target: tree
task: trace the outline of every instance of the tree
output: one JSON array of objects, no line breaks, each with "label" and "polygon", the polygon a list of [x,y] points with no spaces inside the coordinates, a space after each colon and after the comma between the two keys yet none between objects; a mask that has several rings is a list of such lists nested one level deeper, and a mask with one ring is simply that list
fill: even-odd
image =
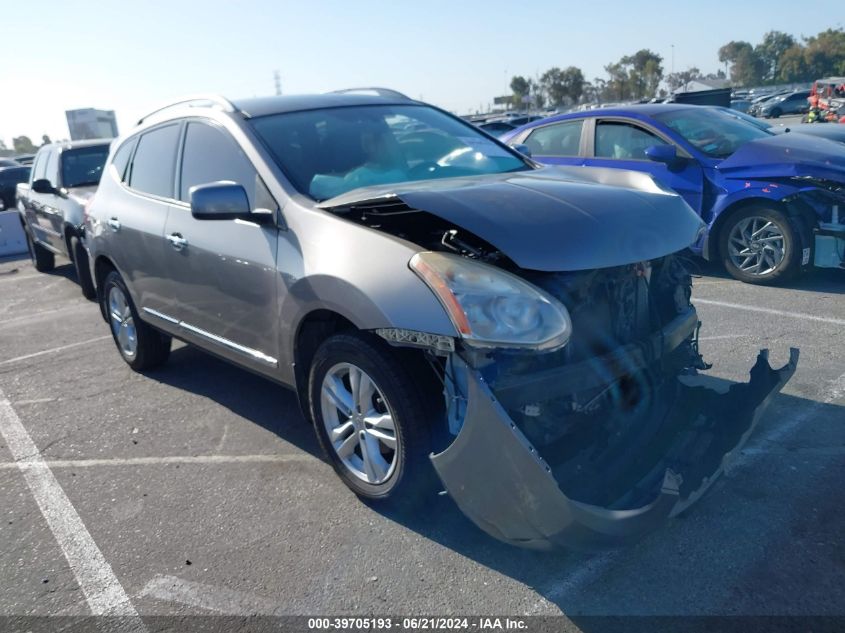
[{"label": "tree", "polygon": [[670,73],[666,78],[666,82],[671,92],[680,89],[685,89],[688,83],[691,81],[702,78],[700,70],[695,67],[691,67],[685,70],[673,73]]},{"label": "tree", "polygon": [[740,86],[750,86],[762,83],[765,70],[765,65],[758,56],[750,43],[743,41],[732,41],[719,48],[719,61],[732,63],[730,74],[733,83]]},{"label": "tree", "polygon": [[628,99],[631,93],[629,81],[630,79],[626,66],[621,62],[609,64],[604,67],[608,75],[609,79],[606,84],[605,96],[621,101]]},{"label": "tree", "polygon": [[801,45],[797,44],[784,51],[779,60],[779,69],[778,78],[782,81],[791,83],[805,81],[809,74],[805,57],[805,48]]},{"label": "tree", "polygon": [[632,96],[637,99],[649,96],[654,96],[663,77],[662,57],[648,49],[641,49],[633,55],[624,57],[619,61],[623,66],[627,66]]},{"label": "tree", "polygon": [[804,57],[809,75],[806,79],[815,79],[830,75],[845,75],[845,31],[841,29],[829,29],[814,36],[807,38]]},{"label": "tree", "polygon": [[530,81],[524,77],[520,76],[514,76],[511,81],[510,86],[513,94],[515,107],[519,107],[522,103],[524,98],[530,93],[531,85]]},{"label": "tree", "polygon": [[780,61],[785,52],[791,48],[796,44],[795,40],[791,35],[778,31],[770,31],[765,34],[762,42],[755,47],[755,53],[765,69],[763,78],[767,81],[776,81],[780,73]]},{"label": "tree", "polygon": [[47,134],[43,134],[45,135],[42,135],[42,146],[50,144],[52,142],[50,138]]},{"label": "tree", "polygon": [[549,104],[556,107],[568,103],[577,103],[583,92],[585,80],[582,72],[578,67],[571,66],[563,70],[555,66],[548,70],[540,77],[539,85],[549,100]]},{"label": "tree", "polygon": [[14,137],[12,140],[15,152],[19,154],[27,154],[37,152],[37,147],[34,145],[29,137],[24,135],[25,136]]}]

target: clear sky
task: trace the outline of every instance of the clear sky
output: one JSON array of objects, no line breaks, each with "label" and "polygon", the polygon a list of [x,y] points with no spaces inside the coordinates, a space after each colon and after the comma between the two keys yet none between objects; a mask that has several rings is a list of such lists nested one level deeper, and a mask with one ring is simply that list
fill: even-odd
[{"label": "clear sky", "polygon": [[671,71],[673,43],[675,70],[695,66],[708,73],[719,68],[717,48],[733,38],[757,43],[767,30],[780,30],[799,36],[843,26],[845,11],[841,0],[786,1],[712,0],[693,2],[685,0],[584,0],[476,1],[296,0],[223,2],[215,0],[117,0],[94,2],[30,0],[2,3],[2,46],[0,54],[0,136],[9,146],[12,136],[25,134],[37,142],[45,132],[55,139],[69,136],[63,111],[84,106],[116,110],[121,133],[127,131],[137,118],[174,97],[211,92],[233,97],[274,94],[273,71],[279,69],[284,93],[322,92],[343,87],[374,85],[391,87],[460,113],[487,106],[495,95],[507,94],[511,75],[534,76],[552,66],[579,65],[588,79],[604,75],[602,66],[644,47],[663,55],[665,72]]}]

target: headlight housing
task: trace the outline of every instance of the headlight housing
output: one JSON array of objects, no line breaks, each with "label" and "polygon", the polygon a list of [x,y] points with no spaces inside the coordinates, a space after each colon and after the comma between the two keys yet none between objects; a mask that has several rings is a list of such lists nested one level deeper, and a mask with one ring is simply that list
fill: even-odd
[{"label": "headlight housing", "polygon": [[467,344],[478,347],[528,348],[550,350],[562,347],[569,341],[572,328],[569,313],[564,305],[540,289],[520,278],[498,268],[456,255],[434,252],[421,252],[413,256],[409,263],[410,268],[427,284],[438,298],[461,336]]}]

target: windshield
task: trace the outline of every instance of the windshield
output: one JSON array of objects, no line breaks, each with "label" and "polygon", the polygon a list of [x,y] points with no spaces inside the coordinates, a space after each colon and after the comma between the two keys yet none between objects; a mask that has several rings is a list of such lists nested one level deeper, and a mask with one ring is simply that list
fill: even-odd
[{"label": "windshield", "polygon": [[429,179],[510,172],[530,168],[528,164],[469,125],[462,123],[435,109],[419,105],[374,105],[368,106],[330,108],[272,115],[252,120],[254,129],[299,191],[319,201],[331,198],[360,187]]},{"label": "windshield", "polygon": [[109,152],[109,144],[66,150],[62,154],[62,185],[67,188],[97,185],[100,179],[101,173]]},{"label": "windshield", "polygon": [[708,156],[715,158],[726,158],[747,142],[771,136],[771,133],[736,117],[716,110],[700,107],[658,113],[654,117],[679,134],[699,150]]}]

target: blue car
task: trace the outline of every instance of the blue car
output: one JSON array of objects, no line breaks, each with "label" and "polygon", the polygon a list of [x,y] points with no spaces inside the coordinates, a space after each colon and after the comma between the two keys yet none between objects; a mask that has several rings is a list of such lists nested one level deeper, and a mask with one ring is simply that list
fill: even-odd
[{"label": "blue car", "polygon": [[721,261],[732,276],[745,282],[761,284],[774,283],[814,266],[845,269],[845,150],[840,143],[803,134],[775,134],[716,108],[676,104],[651,104],[571,113],[536,121],[503,135],[502,140],[529,153],[537,162],[549,164],[610,167],[650,173],[660,183],[678,192],[706,223],[707,230],[691,249],[706,259]]}]

